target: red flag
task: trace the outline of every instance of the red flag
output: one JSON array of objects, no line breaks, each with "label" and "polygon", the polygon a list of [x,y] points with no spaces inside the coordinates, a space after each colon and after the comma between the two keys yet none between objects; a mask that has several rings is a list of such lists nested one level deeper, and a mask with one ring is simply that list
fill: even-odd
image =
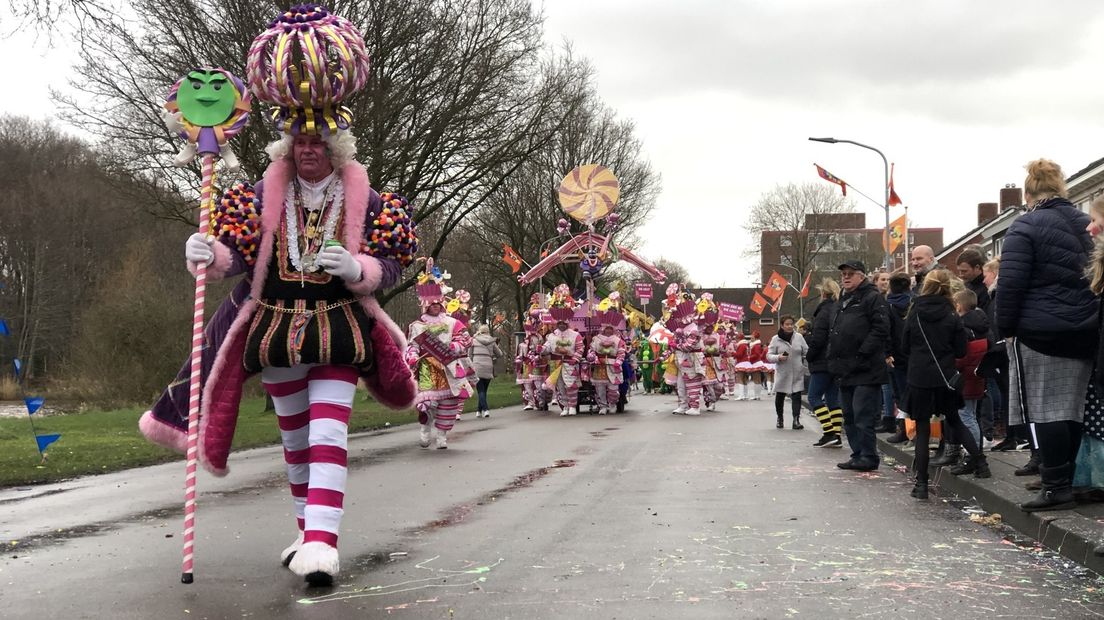
[{"label": "red flag", "polygon": [[504,244],[504,255],[501,260],[511,267],[512,273],[517,273],[520,269],[522,265],[522,260],[520,256],[511,246]]},{"label": "red flag", "polygon": [[760,315],[767,306],[768,302],[762,295],[757,292],[753,295],[750,305],[750,310]]},{"label": "red flag", "polygon": [[823,179],[840,186],[842,191],[843,196],[846,196],[847,186],[846,182],[832,174],[817,164],[814,163],[819,176]]},{"label": "red flag", "polygon": [[764,287],[762,294],[766,297],[773,301],[780,297],[789,282],[775,270],[771,275]]},{"label": "red flag", "polygon": [[807,275],[799,296],[802,298],[807,298],[810,292],[809,288],[812,271],[810,271]]},{"label": "red flag", "polygon": [[780,307],[785,293],[785,289],[783,289],[782,294],[778,298],[775,303],[771,308],[771,313],[777,313]]},{"label": "red flag", "polygon": [[902,201],[896,193],[894,187],[893,172],[895,164],[891,164],[888,192],[889,192],[888,205],[891,206],[895,206],[903,204]]}]

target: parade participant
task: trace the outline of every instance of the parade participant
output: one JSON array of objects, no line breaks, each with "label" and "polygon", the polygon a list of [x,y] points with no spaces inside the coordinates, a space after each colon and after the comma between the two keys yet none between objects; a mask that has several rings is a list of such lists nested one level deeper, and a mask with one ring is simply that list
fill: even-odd
[{"label": "parade participant", "polygon": [[675,354],[675,343],[682,338],[682,330],[677,328],[674,334],[674,338],[669,345],[662,345],[661,351],[662,367],[663,373],[662,377],[663,381],[662,393],[667,394],[674,390],[678,396],[681,408],[682,400],[685,396],[678,393],[679,377],[677,360]]},{"label": "parade participant", "polygon": [[652,394],[655,385],[654,380],[656,360],[658,344],[642,341],[639,348],[639,354],[638,358],[639,366],[639,374],[642,380],[645,394]]},{"label": "parade participant", "polygon": [[437,270],[429,259],[425,273],[421,274],[416,289],[423,312],[419,319],[410,324],[406,359],[413,371],[418,384],[419,392],[415,400],[420,425],[419,446],[429,447],[436,429],[436,448],[447,449],[447,435],[454,425],[466,399],[474,392],[471,382],[475,375],[467,355],[472,339],[467,328],[463,305],[468,294],[459,290],[455,299],[450,300],[446,296],[451,290],[445,283],[448,275]]},{"label": "parade participant", "polygon": [[570,327],[570,321],[574,315],[575,303],[567,286],[561,283],[555,290],[549,311],[556,324],[556,328],[547,337],[543,347],[543,352],[550,356],[550,372],[544,384],[547,389],[554,390],[556,401],[561,408],[561,416],[577,415],[578,392],[581,384],[581,370],[579,365],[582,361],[584,342],[582,335]]},{"label": "parade participant", "polygon": [[683,326],[676,330],[675,355],[675,364],[677,371],[677,387],[679,403],[673,414],[700,415],[700,410],[704,376],[704,358],[700,332],[695,321],[698,313],[694,299],[684,292],[684,298],[670,314],[670,322]]},{"label": "parade participant", "polygon": [[735,353],[735,349],[738,341],[736,337],[738,333],[732,325],[729,323],[725,325],[723,332],[722,357],[724,368],[724,374],[725,378],[724,387],[724,395],[736,398],[737,378]]},{"label": "parade participant", "polygon": [[748,400],[760,400],[760,390],[765,388],[765,378],[767,369],[765,356],[766,352],[766,348],[761,341],[759,331],[754,330],[749,341],[748,359],[750,364],[750,369],[749,376],[750,380],[748,384],[749,390]]},{"label": "parade participant", "polygon": [[743,332],[738,331],[734,338],[733,353],[733,357],[736,363],[734,367],[737,379],[736,392],[736,396],[734,400],[740,401],[745,400],[751,400],[750,377],[753,367],[750,356],[750,340],[745,336]]},{"label": "parade participant", "polygon": [[777,365],[779,380],[775,402],[775,408],[777,417],[776,428],[784,428],[783,406],[787,395],[791,398],[792,429],[797,430],[804,429],[800,422],[801,395],[804,390],[805,359],[809,349],[803,336],[795,330],[795,317],[788,315],[780,317],[780,329],[770,342],[766,356],[767,361]]},{"label": "parade participant", "polygon": [[523,328],[525,333],[523,337],[518,339],[515,351],[515,383],[521,387],[524,405],[523,410],[529,411],[537,409],[537,393],[531,377],[535,364],[535,356],[531,355],[530,341],[539,328],[539,321],[529,318],[524,324]]},{"label": "parade participant", "polygon": [[[249,201],[243,189],[228,193],[213,217],[217,241],[199,233],[188,240],[184,253],[192,270],[205,262],[209,280],[248,274],[208,323],[199,442],[199,460],[216,475],[225,475],[244,382],[250,375],[260,373],[262,385],[272,397],[280,427],[298,530],[296,540],[280,554],[285,565],[313,585],[330,585],[340,566],[337,546],[347,472],[347,425],[358,380],[362,380],[378,401],[395,408],[410,407],[416,389],[401,354],[406,345],[401,331],[380,308],[373,293],[396,283],[403,266],[411,262],[417,247],[405,199],[376,193],[370,186],[364,167],[353,159],[356,151],[348,110],[336,104],[365,85],[368,70],[361,37],[349,22],[314,6],[290,9],[253,43],[248,83],[256,98],[279,107],[274,117],[283,136],[266,150],[273,161]],[[283,37],[288,23],[296,24],[296,41],[310,40],[317,54],[336,53],[340,59],[312,73],[280,73],[267,65],[266,44]],[[185,437],[179,425],[180,391],[175,383],[140,421],[141,431],[153,441],[183,451]],[[312,93],[310,101],[284,98],[269,85],[298,76],[303,80],[288,91]],[[337,80],[339,88],[313,89],[310,81]]]},{"label": "parade participant", "polygon": [[715,411],[716,402],[720,399],[723,389],[724,377],[723,373],[722,340],[716,329],[717,314],[712,311],[706,311],[698,321],[702,334],[703,360],[703,394],[706,411]]},{"label": "parade participant", "polygon": [[622,366],[626,355],[626,347],[624,341],[618,334],[618,329],[624,319],[619,311],[612,309],[597,313],[593,319],[599,327],[599,333],[592,338],[588,355],[588,360],[591,365],[591,376],[590,381],[594,388],[595,401],[598,405],[598,414],[603,415],[610,413],[610,409],[616,409],[620,396],[619,389],[624,379]]},{"label": "parade participant", "polygon": [[535,400],[536,410],[547,411],[552,398],[552,391],[547,388],[545,384],[550,371],[550,355],[544,351],[544,344],[553,327],[553,319],[546,309],[537,308],[535,312],[531,310],[531,316],[536,316],[537,327],[536,332],[529,337],[529,343],[528,347],[531,364],[530,379]]},{"label": "parade participant", "polygon": [[828,344],[832,325],[840,292],[840,285],[831,278],[825,278],[817,288],[820,293],[820,302],[813,314],[812,326],[807,340],[808,348],[807,358],[810,372],[809,389],[808,397],[810,406],[821,425],[823,435],[813,446],[831,448],[842,447],[841,435],[843,424],[843,415],[839,400],[839,389],[835,379],[829,371],[827,355]]}]

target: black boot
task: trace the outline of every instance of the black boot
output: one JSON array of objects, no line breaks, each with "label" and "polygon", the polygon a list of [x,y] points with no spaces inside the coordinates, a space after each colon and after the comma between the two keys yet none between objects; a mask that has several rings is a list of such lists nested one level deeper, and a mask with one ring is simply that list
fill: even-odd
[{"label": "black boot", "polygon": [[918,477],[910,494],[913,497],[917,499],[928,499],[928,481],[926,478],[922,479]]},{"label": "black boot", "polygon": [[778,413],[777,415],[776,428],[780,429],[784,428],[784,418],[782,413]]},{"label": "black boot", "polygon": [[1040,474],[1040,457],[1037,450],[1032,449],[1029,461],[1022,467],[1014,471],[1014,475],[1019,476],[1031,476]]},{"label": "black boot", "polygon": [[960,475],[973,473],[977,471],[977,462],[974,456],[968,456],[960,463],[950,467],[947,471],[952,475],[958,476]]},{"label": "black boot", "polygon": [[961,445],[948,443],[942,456],[931,460],[931,465],[939,467],[957,464],[961,457],[962,453],[962,449]]},{"label": "black boot", "polygon": [[1035,499],[1021,504],[1021,509],[1026,512],[1031,512],[1049,510],[1064,510],[1074,508],[1076,503],[1072,490],[1072,483],[1073,465],[1068,462],[1060,466],[1054,467],[1039,466],[1039,469],[1043,484],[1043,488]]},{"label": "black boot", "polygon": [[896,420],[896,430],[894,435],[886,439],[887,443],[898,444],[908,441],[907,434],[905,428],[905,423],[903,419]]},{"label": "black boot", "polygon": [[791,428],[794,430],[801,430],[804,428],[799,419],[799,415],[794,415],[792,424]]},{"label": "black boot", "polygon": [[984,454],[980,454],[974,458],[975,466],[974,477],[980,479],[987,478],[991,478],[992,474],[986,457]]},{"label": "black boot", "polygon": [[876,433],[892,433],[896,432],[896,427],[895,418],[883,416],[880,420]]}]

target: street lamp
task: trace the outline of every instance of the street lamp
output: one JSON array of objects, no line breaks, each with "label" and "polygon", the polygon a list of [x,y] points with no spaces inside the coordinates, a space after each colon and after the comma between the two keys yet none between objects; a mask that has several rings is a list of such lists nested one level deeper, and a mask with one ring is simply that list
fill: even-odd
[{"label": "street lamp", "polygon": [[809,140],[831,144],[842,143],[852,144],[875,152],[879,154],[883,160],[885,173],[884,174],[884,196],[883,207],[885,211],[885,225],[884,248],[885,252],[884,265],[887,271],[892,269],[891,262],[891,256],[889,248],[890,231],[889,192],[889,167],[888,162],[884,154],[878,149],[855,141],[843,139],[837,139],[829,137],[825,138],[818,138],[810,137]]}]

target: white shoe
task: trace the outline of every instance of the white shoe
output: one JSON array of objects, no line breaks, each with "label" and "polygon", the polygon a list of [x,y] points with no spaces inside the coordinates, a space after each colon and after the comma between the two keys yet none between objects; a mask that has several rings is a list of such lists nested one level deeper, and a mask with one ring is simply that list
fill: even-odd
[{"label": "white shoe", "polygon": [[297,575],[305,577],[312,586],[323,586],[332,585],[333,579],[339,572],[339,555],[337,549],[323,542],[309,542],[301,545],[289,564],[288,568]]},{"label": "white shoe", "polygon": [[569,410],[568,408],[563,408],[560,413],[561,418],[562,417],[570,415]]},{"label": "white shoe", "polygon": [[605,415],[609,412],[608,408],[600,408],[598,412],[598,415]]},{"label": "white shoe", "polygon": [[441,449],[447,449],[447,432],[439,430],[436,439],[436,448],[440,450]]},{"label": "white shoe", "polygon": [[566,415],[573,416],[577,415],[577,407],[569,407],[567,408],[568,414]]},{"label": "white shoe", "polygon": [[300,531],[293,543],[283,550],[280,556],[281,562],[284,567],[288,567],[292,559],[301,547],[303,543],[303,532]]},{"label": "white shoe", "polygon": [[489,418],[490,414],[490,412],[488,411],[484,411],[483,413],[483,417],[485,418]]},{"label": "white shoe", "polygon": [[686,410],[685,415],[692,416],[699,416],[701,413],[699,409],[697,408],[691,408],[691,409]]},{"label": "white shoe", "polygon": [[528,411],[533,410],[536,408],[534,406],[530,404],[526,404],[523,408],[523,410]]},{"label": "white shoe", "polygon": [[424,448],[428,448],[430,444],[431,440],[431,429],[432,427],[428,424],[422,424],[421,427],[419,437],[419,445]]},{"label": "white shoe", "polygon": [[687,409],[681,406],[672,411],[673,414],[680,415],[687,413]]},{"label": "white shoe", "polygon": [[455,419],[456,423],[457,422],[461,421],[462,418],[462,414],[458,413]]},{"label": "white shoe", "polygon": [[715,411],[715,403],[710,403],[706,405],[706,411],[712,412]]}]

